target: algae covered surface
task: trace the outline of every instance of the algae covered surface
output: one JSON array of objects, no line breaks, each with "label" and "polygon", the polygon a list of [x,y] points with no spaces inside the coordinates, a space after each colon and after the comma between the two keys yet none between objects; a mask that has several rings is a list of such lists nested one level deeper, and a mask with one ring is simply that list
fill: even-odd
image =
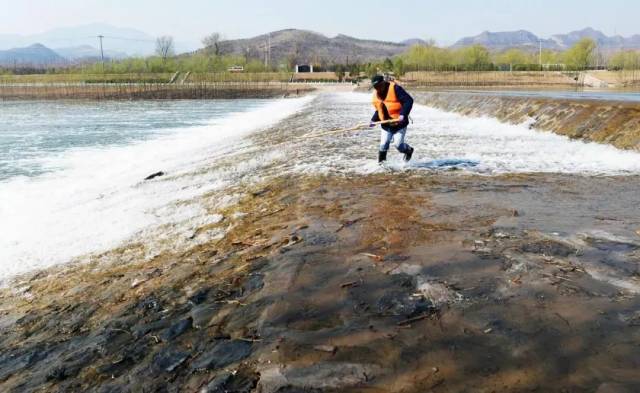
[{"label": "algae covered surface", "polygon": [[[536,177],[507,177],[488,179],[450,175],[399,178],[381,173],[353,181],[337,177],[285,178],[263,184],[226,212],[220,224],[231,228],[224,239],[174,252],[166,252],[145,263],[136,263],[135,247],[111,251],[111,264],[85,264],[23,278],[21,286],[2,293],[2,388],[7,391],[299,391],[589,391],[612,384],[636,389],[640,384],[637,369],[640,339],[637,290],[640,244],[634,239],[613,239],[597,233],[573,239],[534,226],[540,215],[555,215],[568,232],[580,223],[564,207],[531,203],[529,208],[508,203],[528,192],[562,200],[582,191],[579,184],[569,187],[561,176],[538,185]],[[592,192],[606,192],[607,180],[591,183]],[[638,220],[622,212],[599,220]]]},{"label": "algae covered surface", "polygon": [[[547,392],[639,391],[640,387],[640,269],[640,218],[637,213],[638,175],[587,175],[554,173],[479,173],[458,168],[389,170],[349,172],[339,160],[329,170],[312,172],[308,162],[334,154],[332,144],[345,147],[344,139],[295,141],[291,150],[246,173],[233,169],[274,146],[291,145],[290,134],[303,135],[326,108],[296,115],[252,138],[254,146],[238,156],[215,162],[215,168],[238,178],[237,184],[199,196],[209,218],[191,232],[179,232],[150,253],[151,239],[135,239],[117,248],[82,261],[20,276],[0,291],[0,391],[109,392]],[[371,153],[369,140],[347,146],[357,159]]]}]

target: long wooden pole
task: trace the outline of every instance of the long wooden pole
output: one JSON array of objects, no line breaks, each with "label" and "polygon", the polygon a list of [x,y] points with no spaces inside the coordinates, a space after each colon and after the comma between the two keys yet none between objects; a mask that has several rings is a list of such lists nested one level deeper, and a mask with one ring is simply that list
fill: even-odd
[{"label": "long wooden pole", "polygon": [[379,125],[388,124],[392,123],[397,122],[397,119],[388,120],[370,123],[364,123],[348,128],[341,129],[328,131],[319,133],[313,133],[307,134],[294,139],[306,139],[319,137],[336,134],[352,131],[360,130],[366,128],[367,128],[371,125]]}]

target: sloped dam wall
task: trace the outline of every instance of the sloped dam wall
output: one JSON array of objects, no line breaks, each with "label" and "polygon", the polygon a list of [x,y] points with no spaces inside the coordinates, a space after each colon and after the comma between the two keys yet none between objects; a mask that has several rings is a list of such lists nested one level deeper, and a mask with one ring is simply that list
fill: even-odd
[{"label": "sloped dam wall", "polygon": [[485,116],[493,117],[505,122],[516,124],[528,123],[532,129],[555,132],[571,138],[610,144],[618,148],[632,150],[640,150],[640,103],[629,102],[576,99],[565,99],[538,97],[501,96],[478,93],[459,92],[421,92],[414,95],[417,102],[446,111],[459,113],[463,115],[476,117]]}]

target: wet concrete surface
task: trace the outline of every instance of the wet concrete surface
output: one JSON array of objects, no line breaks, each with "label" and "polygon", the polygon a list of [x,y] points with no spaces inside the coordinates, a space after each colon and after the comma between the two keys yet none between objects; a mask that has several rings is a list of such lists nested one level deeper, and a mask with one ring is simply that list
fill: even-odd
[{"label": "wet concrete surface", "polygon": [[560,98],[537,95],[507,95],[498,93],[468,92],[462,91],[452,92],[426,92],[416,93],[417,101],[446,111],[455,112],[468,116],[491,116],[508,123],[517,124],[527,123],[530,128],[545,131],[551,131],[575,139],[610,144],[621,149],[640,151],[640,105],[637,101],[615,100],[586,100],[578,98]]},{"label": "wet concrete surface", "polygon": [[635,201],[640,192],[640,177],[585,177],[566,175],[507,175],[490,177],[453,171],[428,173],[380,173],[355,177],[284,175],[255,185],[237,204],[216,212],[225,218],[200,230],[226,229],[224,238],[162,253],[149,261],[138,259],[136,243],[107,253],[100,261],[56,268],[22,277],[0,293],[0,390],[10,392],[41,391],[142,392],[632,392],[640,390],[640,233],[640,219]]}]

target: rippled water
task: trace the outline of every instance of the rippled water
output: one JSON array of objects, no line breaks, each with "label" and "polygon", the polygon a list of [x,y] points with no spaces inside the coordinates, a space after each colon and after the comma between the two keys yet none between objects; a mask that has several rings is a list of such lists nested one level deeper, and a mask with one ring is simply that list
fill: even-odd
[{"label": "rippled water", "polygon": [[[309,98],[295,100],[144,102],[116,103],[37,103],[38,112],[33,112],[30,102],[12,103],[13,123],[4,122],[3,130],[21,130],[34,136],[33,140],[16,132],[20,137],[5,136],[4,163],[11,170],[4,170],[5,180],[0,182],[0,277],[66,261],[86,253],[107,250],[132,237],[170,240],[189,237],[193,228],[220,219],[214,215],[207,215],[207,208],[195,197],[226,187],[232,179],[209,175],[203,169],[239,149],[246,135],[274,124],[299,110]],[[148,182],[142,181],[147,175],[164,170],[165,176]],[[7,152],[8,140],[14,140]],[[93,133],[86,129],[100,129]]]},{"label": "rippled water", "polygon": [[264,105],[264,100],[169,101],[142,101],[130,102],[122,101],[68,102],[64,101],[32,102],[3,102],[0,107],[0,181],[17,176],[34,176],[57,169],[49,166],[52,157],[59,157],[69,152],[126,145],[151,139],[161,136],[179,133],[195,126],[202,126],[235,113],[241,113],[252,110]]}]

